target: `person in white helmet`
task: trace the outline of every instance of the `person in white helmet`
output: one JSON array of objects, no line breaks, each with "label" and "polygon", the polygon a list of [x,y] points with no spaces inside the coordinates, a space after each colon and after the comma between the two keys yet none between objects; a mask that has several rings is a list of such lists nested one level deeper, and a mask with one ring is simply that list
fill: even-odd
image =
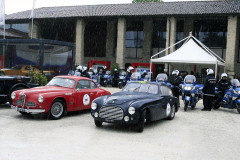
[{"label": "person in white helmet", "polygon": [[207,72],[207,76],[204,80],[204,86],[202,92],[203,90],[203,101],[204,109],[203,107],[202,111],[212,111],[210,110],[214,107],[212,106],[213,104],[213,98],[215,95],[216,79],[214,76],[214,71],[211,69],[207,69],[206,72]]},{"label": "person in white helmet", "polygon": [[77,76],[81,76],[82,74],[82,68],[84,67],[79,65],[76,69],[75,74],[73,75]]},{"label": "person in white helmet", "polygon": [[87,71],[87,67],[85,66],[83,66],[82,71],[82,75],[81,76],[85,77],[90,78],[90,76],[88,72]]},{"label": "person in white helmet", "polygon": [[147,76],[147,71],[145,69],[143,73],[141,76],[141,78],[145,78],[146,74]]},{"label": "person in white helmet", "polygon": [[182,83],[183,79],[181,75],[180,75],[178,70],[174,70],[172,73],[172,74],[174,77],[174,82],[173,80],[172,85],[175,87],[171,90],[173,91],[173,95],[179,99],[180,91],[179,85]]},{"label": "person in white helmet", "polygon": [[117,87],[118,86],[119,78],[119,72],[117,68],[115,68],[113,74],[113,83],[114,87]]},{"label": "person in white helmet", "polygon": [[227,75],[226,73],[222,73],[221,78],[217,84],[218,91],[217,98],[215,105],[215,106],[219,105],[219,103],[223,98],[225,94],[225,91],[228,90],[231,85],[231,82],[227,79]]},{"label": "person in white helmet", "polygon": [[127,70],[126,81],[127,82],[131,77],[132,73],[134,69],[132,66],[129,66]]}]

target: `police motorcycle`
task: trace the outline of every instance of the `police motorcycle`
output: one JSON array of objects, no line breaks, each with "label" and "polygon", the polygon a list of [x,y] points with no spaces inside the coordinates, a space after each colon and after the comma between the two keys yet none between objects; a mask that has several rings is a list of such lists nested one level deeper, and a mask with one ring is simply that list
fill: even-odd
[{"label": "police motorcycle", "polygon": [[98,81],[99,77],[98,74],[94,73],[96,74],[94,76],[93,71],[89,71],[88,73],[91,79],[99,86]]},{"label": "police motorcycle", "polygon": [[103,83],[104,87],[106,87],[112,85],[112,74],[111,76],[110,71],[106,71],[106,74],[102,77],[104,77],[104,82]]},{"label": "police motorcycle", "polygon": [[187,111],[189,105],[193,109],[194,109],[197,103],[201,98],[202,97],[202,93],[203,85],[197,84],[196,83],[196,77],[193,75],[187,75],[184,80],[184,84],[182,86],[182,99],[184,102],[184,111]]},{"label": "police motorcycle", "polygon": [[130,76],[130,81],[142,81],[141,75],[140,72],[136,72],[132,73],[131,78]]},{"label": "police motorcycle", "polygon": [[118,86],[121,90],[126,84],[126,71],[125,73],[124,71],[120,73],[119,78]]},{"label": "police motorcycle", "polygon": [[[216,97],[213,103],[214,109],[219,109],[221,107],[231,109],[237,109],[237,110],[240,115],[240,84],[238,79],[234,79],[231,81],[232,85],[229,89],[225,91],[225,94],[223,98],[219,104],[220,105],[215,105],[215,103]],[[215,93],[217,93],[217,87],[215,90]]]},{"label": "police motorcycle", "polygon": [[163,73],[161,73],[157,75],[156,82],[161,84],[165,84],[169,86],[171,88],[173,88],[173,85],[172,84],[168,82],[168,78],[167,74]]}]

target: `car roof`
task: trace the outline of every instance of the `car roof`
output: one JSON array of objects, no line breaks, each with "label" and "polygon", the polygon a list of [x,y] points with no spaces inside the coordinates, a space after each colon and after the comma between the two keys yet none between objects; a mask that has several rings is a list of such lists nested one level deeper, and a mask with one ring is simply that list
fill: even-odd
[{"label": "car roof", "polygon": [[72,79],[77,81],[80,80],[92,80],[92,79],[85,77],[78,76],[72,75],[63,75],[59,76],[55,76],[58,78],[65,78]]},{"label": "car roof", "polygon": [[153,84],[161,86],[168,86],[165,84],[161,84],[157,82],[143,81],[130,81],[127,83],[135,83],[148,84]]}]

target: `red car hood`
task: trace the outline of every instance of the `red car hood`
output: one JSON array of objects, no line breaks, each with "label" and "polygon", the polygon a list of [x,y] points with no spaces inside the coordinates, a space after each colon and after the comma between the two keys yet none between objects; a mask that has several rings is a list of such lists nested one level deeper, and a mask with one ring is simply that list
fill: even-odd
[{"label": "red car hood", "polygon": [[38,87],[29,89],[25,89],[21,91],[24,92],[26,94],[39,94],[43,93],[58,92],[62,93],[65,92],[72,92],[72,89],[63,87],[53,86],[41,86],[43,87]]}]

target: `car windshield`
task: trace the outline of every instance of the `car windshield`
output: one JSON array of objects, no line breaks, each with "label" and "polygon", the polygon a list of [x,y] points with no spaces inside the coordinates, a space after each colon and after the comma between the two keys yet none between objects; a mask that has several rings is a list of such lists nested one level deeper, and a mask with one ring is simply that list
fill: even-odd
[{"label": "car windshield", "polygon": [[141,76],[140,72],[135,72],[131,75],[131,79],[139,79]]},{"label": "car windshield", "polygon": [[196,77],[193,75],[187,75],[184,80],[184,83],[189,84],[194,84],[192,83],[196,82]]},{"label": "car windshield", "polygon": [[163,82],[167,80],[168,78],[169,77],[165,74],[158,74],[156,79],[158,83],[159,82]]},{"label": "car windshield", "polygon": [[157,94],[158,92],[158,86],[154,84],[140,83],[128,83],[122,91],[129,92],[142,92],[146,93]]},{"label": "car windshield", "polygon": [[232,82],[232,86],[237,87],[239,88],[240,86],[239,80],[237,79],[233,79]]},{"label": "car windshield", "polygon": [[61,87],[74,88],[75,84],[75,80],[66,78],[54,78],[46,85],[49,86],[57,86]]}]

